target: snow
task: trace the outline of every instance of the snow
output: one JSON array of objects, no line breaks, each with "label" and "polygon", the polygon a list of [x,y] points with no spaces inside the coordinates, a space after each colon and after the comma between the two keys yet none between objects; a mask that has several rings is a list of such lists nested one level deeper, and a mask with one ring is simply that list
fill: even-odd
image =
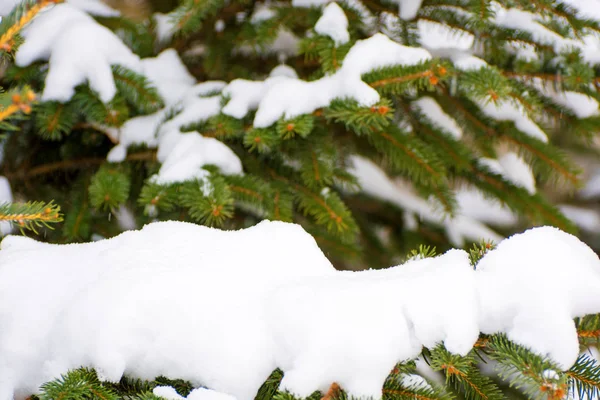
[{"label": "snow", "polygon": [[[468,261],[468,254],[461,250],[452,250],[440,256],[412,261],[386,270],[371,270],[356,272],[337,272],[331,275],[309,278],[277,287],[268,307],[268,318],[278,323],[270,325],[275,337],[276,363],[285,373],[279,389],[287,390],[304,399],[316,389],[326,392],[332,382],[336,382],[352,396],[363,398],[380,398],[382,386],[390,371],[398,361],[416,358],[424,345],[430,347],[442,341],[450,352],[466,355],[478,338],[476,295],[474,288],[474,272]],[[420,295],[424,284],[430,289],[431,301],[415,301]],[[439,304],[451,297],[455,306],[441,311]]]},{"label": "snow", "polygon": [[216,21],[214,27],[215,32],[223,32],[226,26],[225,22],[221,19],[220,19]]},{"label": "snow", "polygon": [[362,74],[380,68],[396,65],[414,65],[432,57],[425,49],[406,47],[394,42],[382,34],[376,34],[368,39],[357,41],[345,57],[342,67],[334,74],[311,82],[279,76],[262,81],[234,80],[224,90],[224,94],[232,99],[222,110],[224,114],[238,118],[242,118],[251,110],[258,108],[254,120],[254,126],[258,128],[270,126],[280,118],[290,119],[303,114],[309,114],[320,108],[327,106],[336,98],[352,98],[364,106],[371,106],[381,99],[377,91],[361,80]]},{"label": "snow", "polygon": [[174,34],[176,29],[173,16],[169,14],[157,13],[153,13],[153,19],[155,23],[155,30],[157,41],[160,43],[165,43],[169,42],[172,38]]},{"label": "snow", "polygon": [[492,118],[499,120],[508,120],[514,122],[517,129],[531,137],[546,143],[548,142],[548,137],[539,126],[528,117],[522,106],[514,104],[508,101],[499,101],[495,103],[491,102],[484,103],[479,101],[479,105],[483,113]]},{"label": "snow", "polygon": [[600,233],[600,215],[597,210],[594,210],[576,206],[568,205],[558,205],[560,211],[569,219],[574,222],[577,226],[586,231],[594,233]]},{"label": "snow", "polygon": [[534,176],[530,166],[523,159],[513,152],[507,152],[498,159],[498,161],[502,169],[501,174],[507,179],[513,183],[526,189],[530,194],[534,194],[536,191]]},{"label": "snow", "polygon": [[16,5],[20,3],[20,0],[3,0],[0,4],[0,16],[4,16],[9,14],[14,8]]},{"label": "snow", "polygon": [[455,120],[443,111],[437,102],[432,97],[423,97],[412,103],[429,119],[438,128],[449,134],[456,139],[460,139],[462,136],[462,130]]},{"label": "snow", "polygon": [[552,359],[562,368],[567,369],[574,363],[579,353],[579,344],[573,318],[599,312],[600,306],[600,263],[596,254],[576,237],[552,227],[544,227],[529,230],[499,243],[496,249],[487,253],[477,266],[477,281],[480,305],[480,329],[484,333],[506,332],[508,338]]},{"label": "snow", "polygon": [[176,392],[174,388],[167,386],[159,386],[154,389],[153,392],[154,395],[159,396],[167,400],[237,400],[232,396],[227,394],[204,388],[200,388],[192,390],[188,396],[184,397],[180,395]]},{"label": "snow", "polygon": [[464,57],[453,58],[453,62],[455,67],[462,71],[469,71],[478,70],[485,67],[490,66],[484,60],[478,57],[474,56],[462,56]]},{"label": "snow", "polygon": [[[112,17],[120,15],[118,11],[111,8],[109,6],[98,0],[68,0],[65,2],[74,7],[93,15],[107,17]],[[2,0],[0,3],[0,16],[7,15],[12,11],[15,6],[21,2],[21,0]]]},{"label": "snow", "polygon": [[[197,84],[194,78],[187,70],[175,50],[167,49],[156,57],[141,60],[142,70],[151,83],[155,86],[169,108],[162,109],[152,114],[129,119],[120,129],[112,129],[119,139],[119,144],[112,149],[107,156],[108,161],[121,162],[125,160],[128,147],[135,144],[144,144],[152,148],[158,148],[157,158],[162,164],[158,173],[150,178],[154,183],[169,184],[196,179],[204,179],[210,174],[201,167],[209,164],[218,166],[223,174],[242,174],[241,160],[226,145],[214,138],[206,138],[197,132],[182,133],[180,129],[188,125],[204,121],[221,113],[221,96],[207,96],[223,90],[226,84],[220,81],[209,81]],[[166,120],[170,108],[179,111],[171,119]]]},{"label": "snow", "polygon": [[348,20],[342,8],[336,3],[331,3],[325,7],[322,15],[317,22],[315,26],[315,32],[321,35],[328,36],[335,42],[336,46],[342,45],[348,42],[350,38],[348,31]]},{"label": "snow", "polygon": [[600,197],[600,170],[597,170],[587,181],[584,187],[580,190],[579,194],[582,198],[587,199],[591,199]]},{"label": "snow", "polygon": [[[264,221],[251,228],[237,231],[221,231],[186,222],[155,222],[138,231],[129,231],[113,238],[85,244],[51,245],[20,236],[5,237],[0,250],[0,393],[0,400],[9,400],[35,392],[40,384],[81,365],[96,369],[105,380],[118,381],[124,373],[139,379],[151,379],[159,375],[187,380],[197,387],[186,399],[197,400],[249,400],[277,366],[285,372],[280,388],[304,397],[318,389],[327,391],[331,382],[338,382],[351,396],[380,398],[383,383],[396,363],[417,357],[423,346],[431,347],[442,341],[451,353],[468,354],[481,332],[492,334],[504,332],[513,340],[551,358],[563,368],[570,368],[580,352],[573,317],[600,312],[600,262],[591,249],[573,236],[551,227],[535,228],[500,242],[496,249],[487,253],[473,270],[465,250],[451,250],[437,257],[413,260],[392,268],[360,271],[336,271],[317,246],[313,238],[298,225]],[[171,387],[160,387],[154,393],[169,399],[182,399]],[[426,385],[412,376],[400,377],[405,384]],[[424,285],[430,288],[426,302],[421,296]],[[439,307],[451,299],[453,307]],[[22,287],[31,289],[24,298]]]},{"label": "snow", "polygon": [[[49,60],[49,71],[46,79],[42,100],[68,101],[72,96],[77,85],[87,82],[93,90],[97,91],[101,100],[108,103],[116,93],[116,88],[112,74],[111,65],[119,64],[139,72],[139,58],[131,52],[119,38],[108,29],[97,23],[86,13],[69,4],[59,4],[42,13],[28,26],[22,32],[26,42],[17,51],[15,60],[17,65],[23,67],[39,60]],[[89,45],[95,43],[94,47]]]},{"label": "snow", "polygon": [[399,5],[399,16],[404,20],[411,20],[415,18],[423,0],[392,0]]},{"label": "snow", "polygon": [[278,76],[297,79],[298,77],[297,73],[293,68],[289,66],[284,64],[281,64],[277,66],[270,72],[269,76],[272,77],[278,77]]},{"label": "snow", "polygon": [[182,133],[178,131],[171,131],[166,136],[165,142],[170,146],[163,146],[159,148],[158,158],[162,165],[158,173],[151,177],[151,181],[160,184],[168,184],[207,177],[209,173],[201,168],[206,165],[216,165],[223,174],[242,174],[242,165],[239,159],[228,146],[214,138],[205,137],[197,132]]},{"label": "snow", "polygon": [[386,201],[414,214],[426,222],[441,226],[445,229],[447,234],[453,245],[461,248],[466,240],[477,241],[483,238],[494,241],[500,241],[502,237],[477,220],[467,215],[458,214],[452,219],[436,208],[435,204],[426,200],[393,182],[382,169],[369,160],[359,156],[353,156],[351,160],[352,166],[351,173],[357,178],[363,192],[375,197]]},{"label": "snow", "polygon": [[[10,183],[6,177],[0,175],[0,204],[9,203],[13,203],[13,197],[11,188]],[[12,233],[13,229],[12,224],[7,221],[0,221],[0,236],[4,236]]]},{"label": "snow", "polygon": [[575,47],[577,43],[573,40],[567,39],[552,31],[544,26],[539,22],[536,14],[525,11],[515,8],[506,9],[496,2],[494,3],[495,9],[493,22],[502,27],[528,32],[532,35],[533,40],[542,44],[553,45],[556,52],[561,52],[570,47]]},{"label": "snow", "polygon": [[430,51],[440,49],[463,52],[471,51],[474,43],[474,37],[471,33],[449,27],[449,26],[434,22],[425,20],[418,20],[417,25],[419,33],[419,43]]},{"label": "snow", "polygon": [[332,0],[292,0],[292,6],[295,7],[317,7],[322,6],[329,3]]},{"label": "snow", "polygon": [[478,221],[484,223],[499,227],[507,227],[514,226],[518,220],[517,216],[507,206],[503,205],[497,200],[487,197],[479,190],[473,187],[467,187],[456,190],[455,195],[460,214]]},{"label": "snow", "polygon": [[277,15],[275,11],[271,8],[261,3],[256,5],[251,17],[250,20],[252,24],[257,24],[261,22],[266,21],[273,18]]},{"label": "snow", "polygon": [[160,95],[168,106],[174,105],[182,99],[196,82],[195,78],[190,74],[174,49],[166,49],[156,57],[141,60],[141,64],[142,72],[157,89]]},{"label": "snow", "polygon": [[557,93],[551,98],[559,104],[570,109],[575,114],[577,118],[587,118],[599,115],[599,105],[597,100],[584,94],[570,91],[566,91]]}]

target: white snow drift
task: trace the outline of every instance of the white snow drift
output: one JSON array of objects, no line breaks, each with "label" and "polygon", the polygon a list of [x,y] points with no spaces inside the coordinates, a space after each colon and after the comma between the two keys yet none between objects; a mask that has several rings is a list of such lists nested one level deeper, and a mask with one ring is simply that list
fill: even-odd
[{"label": "white snow drift", "polygon": [[572,317],[600,312],[600,262],[591,249],[574,237],[551,227],[536,228],[505,240],[481,260],[476,271],[470,266],[468,253],[455,249],[435,258],[414,260],[390,269],[349,272],[335,271],[311,237],[298,225],[267,221],[241,231],[223,231],[180,222],[161,222],[106,240],[85,244],[51,245],[18,236],[4,238],[0,255],[0,400],[7,400],[36,391],[40,384],[78,366],[95,367],[104,379],[116,381],[124,374],[149,380],[158,375],[184,379],[242,400],[251,400],[262,383],[277,366],[285,372],[281,387],[302,396],[327,387],[335,380],[352,395],[380,397],[383,382],[396,362],[415,358],[423,347],[443,342],[452,353],[467,354],[480,333],[506,332],[511,339],[551,358],[564,368],[570,367],[578,356],[578,341]]}]

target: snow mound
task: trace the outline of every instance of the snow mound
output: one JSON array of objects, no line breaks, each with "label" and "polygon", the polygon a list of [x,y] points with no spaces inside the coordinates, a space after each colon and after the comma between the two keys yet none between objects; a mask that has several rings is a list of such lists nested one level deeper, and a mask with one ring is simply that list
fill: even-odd
[{"label": "snow mound", "polygon": [[[36,391],[40,384],[79,366],[94,367],[105,380],[118,381],[124,373],[145,380],[161,375],[183,379],[212,388],[194,391],[187,399],[230,399],[249,400],[277,366],[285,372],[281,387],[304,397],[337,381],[351,396],[380,398],[383,381],[397,362],[417,357],[423,346],[431,347],[441,342],[453,353],[467,354],[480,333],[504,333],[517,342],[551,358],[567,369],[578,355],[578,341],[572,317],[600,312],[600,262],[591,249],[574,237],[551,227],[536,228],[504,240],[472,269],[467,252],[455,249],[435,258],[418,259],[385,270],[335,271],[309,234],[298,225],[267,221],[241,231],[223,231],[181,222],[157,222],[106,240],[83,244],[52,245],[17,236],[3,239],[0,254],[0,377],[0,400]],[[169,388],[159,388],[160,395],[178,399]],[[422,287],[429,287],[427,298],[422,297]],[[28,296],[22,296],[22,287],[30,288]],[[440,307],[451,298],[453,307]]]},{"label": "snow mound", "polygon": [[597,255],[586,245],[574,236],[552,227],[533,228],[503,241],[479,262],[476,273],[480,305],[480,328],[483,333],[505,332],[509,338],[542,354],[547,355],[564,369],[568,369],[576,360],[579,353],[579,344],[573,318],[595,313],[600,309],[600,262]]},{"label": "snow mound", "polygon": [[[304,397],[337,381],[351,396],[380,398],[383,382],[397,362],[415,358],[423,348],[443,342],[450,352],[467,354],[480,333],[505,333],[513,340],[551,358],[567,369],[578,356],[578,341],[572,317],[600,312],[600,262],[591,249],[574,237],[551,227],[536,228],[505,240],[483,257],[474,271],[466,251],[453,250],[434,258],[417,259],[385,270],[335,271],[313,240],[299,225],[267,221],[241,231],[223,231],[181,222],[157,222],[110,239],[85,244],[53,245],[18,236],[4,238],[0,253],[0,379],[0,400],[7,400],[36,391],[40,384],[79,366],[94,367],[105,380],[118,381],[124,373],[145,380],[161,375],[188,380],[211,389],[196,389],[187,399],[222,400],[249,400],[277,366],[285,372],[281,387]],[[169,387],[157,388],[158,395],[181,400]],[[22,296],[22,287],[30,288],[28,296]],[[427,298],[422,297],[423,286],[428,288]],[[450,300],[454,307],[439,306]]]}]

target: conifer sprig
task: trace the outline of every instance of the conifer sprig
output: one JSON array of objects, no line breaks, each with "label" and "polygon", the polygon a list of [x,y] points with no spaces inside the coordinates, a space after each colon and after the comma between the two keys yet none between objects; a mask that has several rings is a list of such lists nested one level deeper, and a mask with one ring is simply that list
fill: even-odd
[{"label": "conifer sprig", "polygon": [[10,14],[0,22],[0,52],[10,52],[15,48],[17,34],[30,22],[34,19],[37,14],[47,6],[55,4],[61,3],[65,0],[26,0],[16,6]]},{"label": "conifer sprig", "polygon": [[51,224],[57,223],[63,220],[62,215],[60,212],[60,207],[52,202],[29,202],[25,203],[4,203],[0,204],[0,221],[8,221],[23,229],[31,230],[36,232],[38,227],[46,227],[52,229]]}]

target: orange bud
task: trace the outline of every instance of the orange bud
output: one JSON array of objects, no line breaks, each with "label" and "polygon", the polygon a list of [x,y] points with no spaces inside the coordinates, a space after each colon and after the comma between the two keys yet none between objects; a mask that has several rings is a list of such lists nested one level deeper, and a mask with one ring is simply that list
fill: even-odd
[{"label": "orange bud", "polygon": [[30,105],[26,104],[22,104],[21,103],[20,108],[25,114],[29,114],[31,111],[32,110]]},{"label": "orange bud", "polygon": [[157,196],[153,198],[152,197],[151,203],[152,205],[156,205],[158,203],[159,199],[159,197]]},{"label": "orange bud", "polygon": [[436,85],[439,81],[439,79],[435,76],[434,75],[429,77],[429,81],[432,85]]},{"label": "orange bud", "polygon": [[372,106],[370,109],[370,111],[374,113],[378,111],[378,107]]},{"label": "orange bud", "polygon": [[290,131],[294,130],[295,126],[293,123],[289,123],[286,127],[286,129],[288,132],[292,132]]},{"label": "orange bud", "polygon": [[381,106],[377,108],[379,109],[378,110],[379,114],[384,115],[388,113],[390,109],[386,106]]},{"label": "orange bud", "polygon": [[261,138],[257,136],[257,137],[254,138],[254,142],[257,143],[261,142]]},{"label": "orange bud", "polygon": [[52,213],[52,209],[49,207],[48,207],[44,210],[45,214],[49,214]]},{"label": "orange bud", "polygon": [[34,92],[30,90],[28,92],[27,90],[26,97],[29,102],[30,102],[34,101],[36,98],[36,96]]},{"label": "orange bud", "polygon": [[12,102],[15,104],[20,104],[22,101],[22,99],[20,95],[18,94],[13,94],[12,97]]},{"label": "orange bud", "polygon": [[108,195],[107,193],[104,197],[104,201],[109,201],[110,199],[109,193]]},{"label": "orange bud", "polygon": [[438,70],[439,74],[443,76],[444,75],[447,73],[447,69],[445,67],[441,66],[439,66]]}]

